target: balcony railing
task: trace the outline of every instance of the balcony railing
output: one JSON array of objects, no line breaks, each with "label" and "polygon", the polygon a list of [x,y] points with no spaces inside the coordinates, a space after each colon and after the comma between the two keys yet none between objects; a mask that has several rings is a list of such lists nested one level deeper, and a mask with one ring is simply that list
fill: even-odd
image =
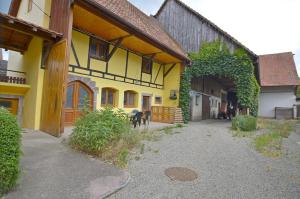
[{"label": "balcony railing", "polygon": [[19,84],[26,84],[26,77],[25,79],[26,73],[24,72],[17,71],[6,69],[0,69],[0,82],[10,83]]}]

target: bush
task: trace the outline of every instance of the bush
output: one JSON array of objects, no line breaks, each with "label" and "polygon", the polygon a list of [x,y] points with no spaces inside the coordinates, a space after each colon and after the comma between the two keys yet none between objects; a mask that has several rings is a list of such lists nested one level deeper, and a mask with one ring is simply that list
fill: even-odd
[{"label": "bush", "polygon": [[251,131],[256,130],[257,126],[257,118],[256,118],[252,116],[239,115],[239,116],[234,117],[232,121],[232,128],[235,130],[247,131]]},{"label": "bush", "polygon": [[70,137],[70,145],[80,150],[93,155],[100,155],[105,149],[109,143],[119,139],[125,134],[128,134],[130,130],[130,124],[129,119],[127,115],[124,111],[119,109],[115,111],[111,108],[105,108],[105,109],[93,111],[87,113],[76,121],[74,130]]},{"label": "bush", "polygon": [[21,152],[20,153],[21,137],[21,130],[18,125],[16,118],[5,109],[0,107],[0,196],[8,191],[15,186],[19,175],[19,160]]}]

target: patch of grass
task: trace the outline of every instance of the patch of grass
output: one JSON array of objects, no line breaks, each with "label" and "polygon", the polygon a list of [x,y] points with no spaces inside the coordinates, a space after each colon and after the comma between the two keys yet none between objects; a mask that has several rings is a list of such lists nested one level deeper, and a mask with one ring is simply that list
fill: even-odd
[{"label": "patch of grass", "polygon": [[235,130],[237,131],[232,131],[233,138],[234,137],[252,137],[254,136],[256,132],[254,131],[242,131],[239,129]]},{"label": "patch of grass", "polygon": [[281,155],[282,149],[282,138],[279,132],[277,131],[273,131],[275,132],[270,132],[257,136],[254,140],[256,150],[261,153],[268,157],[277,157]]},{"label": "patch of grass", "polygon": [[252,116],[242,115],[238,115],[232,119],[232,129],[235,130],[248,131],[252,131],[256,130],[257,126],[257,118],[256,118]]},{"label": "patch of grass", "polygon": [[115,162],[118,167],[122,168],[126,168],[128,163],[128,156],[129,152],[127,148],[125,148],[121,150],[118,154],[116,160],[116,162]]}]

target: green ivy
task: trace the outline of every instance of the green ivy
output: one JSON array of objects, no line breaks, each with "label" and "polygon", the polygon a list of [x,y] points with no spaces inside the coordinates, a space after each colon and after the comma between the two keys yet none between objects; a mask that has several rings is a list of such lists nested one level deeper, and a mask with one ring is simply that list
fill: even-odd
[{"label": "green ivy", "polygon": [[185,123],[189,120],[189,109],[190,97],[189,92],[191,89],[191,79],[194,77],[211,76],[215,76],[224,77],[232,80],[236,87],[238,102],[240,106],[249,108],[252,116],[257,116],[258,105],[258,101],[260,90],[259,84],[258,84],[254,74],[254,67],[252,61],[244,50],[240,49],[236,50],[234,53],[230,53],[228,47],[223,43],[219,41],[208,43],[204,43],[199,53],[192,53],[189,55],[193,62],[191,66],[186,68],[182,75],[180,90],[180,106],[182,109]]}]

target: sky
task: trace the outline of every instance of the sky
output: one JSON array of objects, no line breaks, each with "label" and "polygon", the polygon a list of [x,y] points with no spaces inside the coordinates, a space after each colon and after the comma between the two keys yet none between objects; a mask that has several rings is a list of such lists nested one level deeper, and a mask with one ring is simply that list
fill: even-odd
[{"label": "sky", "polygon": [[[293,51],[292,52],[296,55],[294,56],[299,76],[300,74],[300,0],[217,0],[181,0],[186,4],[214,23],[222,29],[238,40],[258,55]],[[164,0],[128,0],[147,14],[155,14]]]}]

